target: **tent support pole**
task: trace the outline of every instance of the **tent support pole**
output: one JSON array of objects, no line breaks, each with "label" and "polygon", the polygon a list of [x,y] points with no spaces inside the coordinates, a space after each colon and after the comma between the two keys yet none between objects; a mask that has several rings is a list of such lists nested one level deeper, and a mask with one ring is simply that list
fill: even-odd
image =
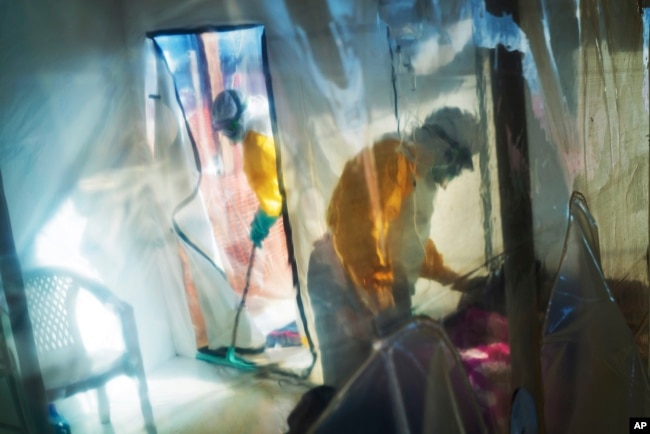
[{"label": "tent support pole", "polygon": [[[515,51],[509,52],[501,45],[491,51],[491,78],[494,107],[494,115],[502,229],[505,255],[504,268],[512,373],[512,391],[525,388],[535,401],[539,433],[544,433],[543,400],[540,353],[541,345],[541,319],[538,313],[537,277],[533,227],[533,212],[530,185],[530,170],[526,121],[526,106],[525,83],[522,71],[522,53]],[[486,10],[496,16],[511,14],[515,22],[519,21],[517,0],[486,0]]]}]

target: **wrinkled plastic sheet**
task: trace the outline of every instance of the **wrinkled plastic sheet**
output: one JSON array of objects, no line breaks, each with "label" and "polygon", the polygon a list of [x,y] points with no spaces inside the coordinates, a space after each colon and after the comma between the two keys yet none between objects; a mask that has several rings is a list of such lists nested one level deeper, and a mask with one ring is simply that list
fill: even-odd
[{"label": "wrinkled plastic sheet", "polygon": [[541,353],[544,390],[544,407],[547,432],[586,432],[605,433],[625,431],[630,417],[647,417],[650,413],[650,384],[632,334],[614,299],[601,270],[598,229],[582,196],[575,195],[570,206],[570,219],[560,267],[546,315]]},{"label": "wrinkled plastic sheet", "polygon": [[[232,1],[218,7],[207,1],[182,2],[142,0],[117,7],[114,2],[42,1],[37,6],[14,1],[0,18],[2,47],[0,152],[3,178],[18,252],[22,265],[65,265],[97,276],[134,307],[145,365],[149,370],[177,354],[193,358],[196,338],[186,293],[178,239],[172,229],[171,214],[196,182],[188,134],[170,77],[162,73],[147,74],[152,62],[147,32],[260,23],[265,27],[279,147],[298,281],[314,343],[322,354],[334,352],[314,328],[318,299],[310,291],[309,267],[316,243],[326,234],[325,213],[332,192],[347,161],[385,132],[404,134],[438,106],[459,106],[480,116],[483,138],[474,157],[475,169],[436,193],[428,232],[451,267],[461,273],[491,279],[503,255],[500,201],[492,117],[499,98],[489,92],[489,50],[501,44],[521,54],[525,84],[529,158],[524,167],[530,174],[536,256],[550,277],[561,269],[571,191],[582,191],[599,226],[600,266],[611,291],[608,296],[592,270],[568,273],[580,284],[553,294],[548,324],[563,325],[546,336],[543,349],[544,383],[552,384],[568,371],[574,406],[559,406],[561,388],[548,387],[547,426],[565,423],[578,428],[585,413],[583,403],[611,388],[613,399],[637,388],[640,370],[627,335],[610,349],[583,316],[556,321],[556,312],[594,313],[582,299],[562,294],[601,287],[602,327],[612,327],[604,336],[623,336],[625,329],[615,314],[617,300],[636,339],[636,348],[647,349],[647,311],[648,181],[647,42],[648,19],[642,20],[634,2],[538,1],[521,7],[518,19],[488,12],[482,2],[363,1],[281,2]],[[434,282],[418,280],[412,302],[415,312],[442,319],[473,302],[488,310],[505,313],[505,300],[477,284],[475,293],[462,295]],[[588,363],[606,363],[613,350],[621,352],[619,375],[609,378],[604,368],[598,394],[586,394]],[[212,252],[202,207],[189,208],[185,227]],[[150,138],[173,147],[169,166],[154,160]],[[222,277],[209,267],[196,267],[193,274],[199,284],[209,287]],[[334,335],[348,324],[337,317],[322,336]],[[612,404],[623,416],[635,409],[626,398]],[[161,100],[150,99],[151,76],[161,91]],[[531,297],[550,298],[553,281]],[[156,105],[154,129],[146,117],[149,104]],[[221,303],[235,307],[235,296]]]},{"label": "wrinkled plastic sheet", "polygon": [[427,433],[434,432],[459,433],[466,432],[483,433],[487,431],[474,398],[474,394],[459,356],[440,325],[428,320],[415,320],[380,343],[373,354],[359,371],[334,399],[310,433],[359,432]]}]

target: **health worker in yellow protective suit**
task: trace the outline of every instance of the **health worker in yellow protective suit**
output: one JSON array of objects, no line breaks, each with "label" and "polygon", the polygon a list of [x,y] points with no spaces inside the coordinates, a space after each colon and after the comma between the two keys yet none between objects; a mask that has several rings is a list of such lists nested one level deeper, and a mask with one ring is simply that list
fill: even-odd
[{"label": "health worker in yellow protective suit", "polygon": [[[254,96],[245,99],[243,94],[235,90],[227,90],[218,94],[211,106],[212,127],[216,132],[220,132],[230,140],[233,145],[242,143],[243,167],[250,186],[257,196],[259,205],[251,226],[250,238],[256,247],[261,247],[271,228],[281,214],[282,202],[278,183],[275,148],[269,116],[269,106],[266,98]],[[206,292],[199,287],[201,313],[205,321],[209,345],[198,350],[205,355],[222,358],[226,356],[232,338],[231,331],[237,314],[234,308],[240,301],[229,284],[221,279],[212,290]],[[255,322],[247,310],[243,310],[239,318],[236,353],[241,356],[261,353],[265,351],[267,336]]]},{"label": "health worker in yellow protective suit", "polygon": [[434,198],[438,188],[444,187],[465,169],[473,169],[472,154],[477,144],[477,120],[473,115],[456,108],[443,108],[431,114],[405,138],[387,134],[347,162],[332,195],[327,212],[328,233],[315,243],[308,270],[308,287],[313,309],[325,383],[340,388],[370,353],[373,339],[401,323],[410,316],[411,298],[418,278],[422,277],[462,288],[464,279],[446,266],[434,243],[429,237]]},{"label": "health worker in yellow protective suit", "polygon": [[410,293],[414,291],[415,280],[421,277],[449,284],[461,277],[448,268],[429,235],[435,193],[439,187],[444,187],[464,169],[473,170],[471,146],[476,130],[476,119],[471,115],[456,108],[444,108],[427,117],[423,125],[415,129],[407,140],[387,134],[370,148],[364,149],[346,165],[332,195],[327,213],[327,221],[336,253],[354,285],[363,304],[375,314],[393,306],[395,302],[393,292],[397,273],[402,273]]},{"label": "health worker in yellow protective suit", "polygon": [[250,239],[256,247],[261,247],[271,228],[281,214],[283,201],[280,193],[277,172],[275,144],[271,128],[268,106],[268,101],[260,97],[254,97],[254,101],[246,101],[242,93],[236,90],[229,89],[222,92],[216,97],[212,105],[212,126],[215,131],[220,131],[234,143],[242,143],[243,157],[243,168],[250,186],[259,201],[259,207],[251,224]]}]

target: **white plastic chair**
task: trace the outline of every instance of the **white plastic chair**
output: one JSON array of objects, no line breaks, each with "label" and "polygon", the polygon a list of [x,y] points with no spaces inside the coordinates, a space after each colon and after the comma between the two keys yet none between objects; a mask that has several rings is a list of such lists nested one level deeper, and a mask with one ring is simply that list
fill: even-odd
[{"label": "white plastic chair", "polygon": [[[126,375],[137,380],[141,409],[148,433],[156,432],[139,345],[136,325],[132,307],[118,298],[106,286],[67,270],[55,268],[38,268],[23,273],[24,284],[38,357],[47,397],[50,402],[93,389],[97,389],[100,419],[103,424],[110,423],[110,411],[106,385],[109,380],[121,375]],[[78,296],[82,290],[86,290],[119,319],[124,346],[122,351],[117,350],[94,352],[86,351],[77,320],[76,309]]]}]

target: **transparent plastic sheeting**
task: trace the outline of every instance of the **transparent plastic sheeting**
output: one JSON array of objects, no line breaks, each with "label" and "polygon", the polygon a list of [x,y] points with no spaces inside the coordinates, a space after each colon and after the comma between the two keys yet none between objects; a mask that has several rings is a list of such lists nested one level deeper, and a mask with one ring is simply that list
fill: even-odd
[{"label": "transparent plastic sheeting", "polygon": [[376,345],[377,349],[360,370],[332,401],[311,432],[318,433],[388,432],[397,434],[442,432],[447,433],[489,433],[482,419],[463,365],[457,352],[440,325],[428,319],[416,319]]},{"label": "transparent plastic sheeting", "polygon": [[[553,288],[545,322],[542,352],[542,378],[544,389],[544,413],[547,433],[582,432],[608,433],[625,431],[630,417],[650,416],[650,385],[632,335],[612,297],[599,265],[600,255],[597,227],[581,195],[575,194],[571,201],[569,223],[560,268]],[[434,432],[508,432],[507,425],[495,424],[492,415],[481,416],[476,398],[490,391],[477,391],[476,375],[467,363],[467,345],[472,339],[471,330],[457,326],[462,318],[445,321],[446,328],[428,320],[415,320],[387,338],[376,342],[374,352],[332,401],[312,433],[361,432],[427,433]],[[530,427],[531,414],[512,415]],[[499,360],[484,360],[493,370]],[[496,327],[486,324],[486,329]]]},{"label": "transparent plastic sheeting", "polygon": [[[173,78],[152,52],[148,33],[208,26],[262,25],[266,36],[280,165],[300,293],[305,301],[306,326],[322,354],[332,354],[328,336],[353,347],[361,356],[351,363],[351,372],[367,359],[375,316],[354,315],[356,295],[336,270],[330,281],[349,290],[338,300],[323,300],[313,290],[310,266],[323,261],[312,255],[319,246],[331,249],[327,213],[330,200],[347,164],[387,134],[406,140],[428,115],[443,107],[461,108],[478,119],[477,138],[469,144],[474,171],[465,170],[444,188],[418,181],[399,218],[406,237],[392,264],[405,266],[400,300],[409,300],[409,310],[441,320],[466,306],[469,297],[483,310],[502,316],[506,313],[503,297],[491,297],[476,280],[465,283],[478,289],[468,296],[453,287],[457,280],[443,284],[410,272],[421,261],[430,237],[447,267],[460,276],[498,282],[499,260],[503,255],[495,120],[501,95],[492,95],[490,49],[503,45],[522,56],[528,151],[527,160],[512,146],[506,148],[515,167],[530,175],[535,253],[544,276],[555,276],[562,260],[571,191],[582,191],[599,226],[601,269],[638,345],[647,354],[648,274],[648,111],[645,108],[644,26],[635,1],[522,1],[517,18],[490,10],[481,1],[345,0],[296,1],[226,0],[215,7],[215,1],[135,0],[5,2],[0,16],[0,163],[18,256],[22,266],[65,265],[98,278],[134,308],[145,367],[150,371],[176,356],[194,358],[197,342],[184,277],[189,270],[197,285],[209,289],[227,286],[216,268],[188,252],[189,268],[183,268],[184,247],[173,229],[173,213],[199,181],[182,107],[178,104]],[[216,262],[220,246],[215,246],[203,202],[195,199],[177,216],[194,241]],[[236,293],[218,290],[210,302],[230,309],[229,319],[237,302]],[[335,303],[324,329],[318,331],[318,311]],[[372,168],[372,158],[363,159],[368,180],[387,179]],[[566,362],[607,360],[605,354],[589,359],[582,352]],[[600,396],[623,385],[603,382]],[[564,412],[548,424],[574,420]],[[547,286],[531,296],[546,302]],[[213,330],[227,341],[230,330]],[[593,348],[607,349],[587,335]],[[314,370],[314,381],[322,381],[322,371]],[[352,186],[367,191],[367,181]],[[577,381],[574,397],[583,396]],[[583,408],[570,407],[578,418]]]},{"label": "transparent plastic sheeting", "polygon": [[541,355],[544,390],[544,409],[547,433],[584,432],[602,433],[625,432],[630,417],[650,417],[650,384],[632,334],[614,300],[602,273],[598,229],[582,197],[576,194],[571,202],[569,224],[560,267],[547,311]]},{"label": "transparent plastic sheeting", "polygon": [[[175,98],[167,102],[177,107],[183,116],[177,128],[187,130],[186,142],[168,143],[160,140],[153,144],[158,162],[174,164],[174,147],[180,146],[191,159],[178,172],[189,171],[199,179],[179,202],[174,213],[174,228],[183,242],[184,260],[191,271],[186,276],[186,285],[194,290],[188,295],[198,346],[214,350],[230,346],[235,314],[245,285],[249,265],[253,260],[245,309],[240,317],[236,342],[237,347],[252,349],[264,347],[270,332],[296,322],[298,312],[282,219],[275,223],[262,248],[255,250],[255,256],[251,258],[250,224],[258,207],[258,201],[241,168],[251,162],[243,162],[243,145],[236,145],[212,130],[211,103],[220,91],[235,87],[246,96],[247,112],[260,112],[258,124],[268,125],[264,134],[271,135],[270,121],[262,53],[262,26],[220,32],[212,31],[185,34],[181,33],[153,36],[153,43],[157,49],[151,54],[162,68],[155,71],[160,76],[172,74]],[[162,101],[156,100],[149,104],[150,119],[154,129],[165,128],[155,116],[156,110],[166,107]],[[152,85],[151,92],[157,95],[161,92]],[[308,356],[303,368],[310,365]]]},{"label": "transparent plastic sheeting", "polygon": [[[164,169],[167,192],[166,197],[170,212],[170,222],[177,230],[182,249],[177,252],[179,262],[183,253],[185,272],[182,285],[186,287],[190,285],[194,292],[192,310],[186,309],[190,306],[187,302],[182,310],[190,320],[190,313],[200,312],[200,322],[194,318],[192,324],[197,346],[209,344],[214,348],[229,345],[232,337],[232,327],[239,299],[226,280],[222,256],[215,237],[215,231],[208,214],[208,203],[203,199],[205,195],[197,186],[201,176],[193,150],[192,137],[201,137],[202,131],[191,130],[189,126],[205,127],[198,122],[193,122],[195,107],[182,107],[181,103],[191,99],[198,108],[197,112],[201,114],[201,93],[184,84],[193,80],[190,72],[175,80],[166,60],[157,54],[150,41],[150,61],[154,66],[150,70],[150,92],[161,97],[152,104],[148,121],[153,127],[153,144],[157,162]],[[238,337],[241,345],[249,347],[252,340],[256,347],[264,343],[264,337],[257,329],[252,328],[245,311]],[[187,53],[183,53],[187,59],[191,56]],[[200,145],[207,146],[202,141]],[[169,64],[174,65],[170,59]]]}]

